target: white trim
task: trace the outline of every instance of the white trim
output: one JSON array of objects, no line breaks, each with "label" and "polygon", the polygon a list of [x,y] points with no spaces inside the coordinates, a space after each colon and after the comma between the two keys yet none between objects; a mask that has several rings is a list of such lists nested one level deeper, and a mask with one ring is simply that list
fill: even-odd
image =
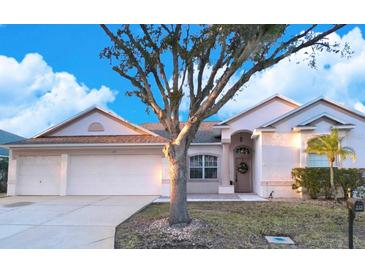
[{"label": "white trim", "polygon": [[355,125],[340,125],[338,126],[333,126],[330,128],[335,129],[354,129],[355,127]]},{"label": "white trim", "polygon": [[16,148],[44,148],[65,147],[76,147],[74,148],[81,147],[121,147],[129,147],[138,146],[136,147],[145,146],[163,146],[167,144],[165,143],[94,143],[80,144],[74,143],[76,144],[27,144],[11,145],[8,147],[9,149]]},{"label": "white trim", "polygon": [[[187,157],[189,174],[189,178],[188,180],[192,182],[199,181],[205,181],[203,182],[210,181],[219,181],[220,177],[220,155],[208,153],[196,152],[198,153],[189,154]],[[205,178],[205,168],[216,168],[217,170],[217,177],[215,178]],[[191,157],[202,156],[202,165],[201,167],[197,166],[191,166],[190,161]],[[208,167],[205,166],[205,156],[209,156],[217,158],[216,159],[216,166]],[[202,169],[202,178],[191,178],[191,175],[190,170],[193,168],[197,169],[200,168]]]},{"label": "white trim", "polygon": [[300,123],[298,124],[301,125],[305,125],[319,119],[323,117],[326,117],[337,122],[342,124],[346,124],[347,123],[337,118],[336,117],[325,112],[324,112],[320,114],[315,116]]},{"label": "white trim", "polygon": [[216,124],[218,125],[213,125],[213,128],[222,129],[228,129],[231,127],[228,125],[222,125]]},{"label": "white trim", "polygon": [[258,129],[254,129],[253,134],[253,135],[258,133],[261,132],[275,132],[276,130],[276,128],[256,128]]},{"label": "white trim", "polygon": [[316,126],[303,126],[299,127],[294,127],[291,129],[295,132],[310,130],[315,130],[316,128]]},{"label": "white trim", "polygon": [[[6,146],[2,145],[1,147],[8,149],[17,148],[25,148],[34,147],[38,148],[45,147],[95,147],[101,146],[99,147],[122,146],[163,146],[167,144],[168,143],[78,143],[70,144],[64,143],[66,144],[21,144],[15,145],[17,144]],[[220,146],[223,144],[221,143],[191,143],[192,146]]]},{"label": "white trim", "polygon": [[248,108],[241,112],[217,124],[217,126],[218,126],[228,122],[258,107],[261,105],[266,103],[275,98],[279,98],[283,100],[293,104],[299,107],[300,105],[299,103],[295,102],[295,101],[277,93],[261,101],[253,106]]},{"label": "white trim", "polygon": [[106,110],[99,106],[91,106],[85,110],[60,123],[53,126],[39,133],[33,137],[31,138],[37,138],[57,129],[58,128],[65,124],[70,122],[94,110],[98,110],[115,118],[136,128],[149,134],[153,136],[160,136],[155,133],[147,129],[140,126],[134,124],[128,121],[111,111]]},{"label": "white trim", "polygon": [[262,127],[266,127],[274,124],[300,111],[305,108],[318,102],[322,100],[326,102],[334,105],[340,108],[363,118],[364,120],[365,118],[365,114],[339,104],[329,99],[322,96],[313,100],[308,102],[309,103],[304,104],[298,108],[292,110],[274,119],[263,125],[262,126]]}]

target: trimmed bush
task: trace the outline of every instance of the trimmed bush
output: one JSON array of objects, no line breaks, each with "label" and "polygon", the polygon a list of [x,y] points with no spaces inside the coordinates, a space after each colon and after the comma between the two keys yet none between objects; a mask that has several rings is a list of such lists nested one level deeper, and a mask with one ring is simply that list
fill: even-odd
[{"label": "trimmed bush", "polygon": [[0,158],[0,193],[5,192],[6,192],[7,188],[8,163],[8,159],[6,158]]},{"label": "trimmed bush", "polygon": [[365,186],[365,179],[363,176],[364,170],[362,169],[351,168],[347,169],[342,168],[338,169],[335,175],[335,179],[338,184],[342,188],[344,195],[346,199],[352,196],[353,191]]},{"label": "trimmed bush", "polygon": [[[308,193],[311,199],[316,199],[320,197],[331,198],[330,176],[330,172],[329,168],[317,168],[307,167],[305,168],[294,168],[292,171],[292,178],[294,179],[294,183],[292,186],[293,189],[297,189],[302,188],[303,193]],[[364,169],[348,168],[335,168],[334,171],[335,180],[335,184],[338,189],[339,186],[343,190],[344,196],[347,200],[349,193],[352,193],[358,189],[365,186],[365,178],[363,177]]]}]

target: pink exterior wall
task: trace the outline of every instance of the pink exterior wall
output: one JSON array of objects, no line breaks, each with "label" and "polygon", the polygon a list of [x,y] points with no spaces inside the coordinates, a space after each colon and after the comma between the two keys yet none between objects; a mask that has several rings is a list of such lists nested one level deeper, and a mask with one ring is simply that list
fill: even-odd
[{"label": "pink exterior wall", "polygon": [[[188,166],[187,175],[188,179],[187,184],[187,189],[188,193],[218,193],[218,188],[221,183],[222,173],[221,175],[222,147],[219,143],[215,145],[193,145],[188,149],[187,168]],[[193,156],[195,155],[212,155],[218,157],[218,174],[217,179],[189,179],[189,157]],[[168,170],[168,163],[166,159],[163,160],[162,183],[162,196],[170,196],[170,178]]]},{"label": "pink exterior wall", "polygon": [[[75,136],[98,135],[139,135],[141,134],[128,127],[123,125],[115,120],[99,112],[92,112],[81,119],[74,122],[70,124],[66,127],[50,135],[52,136]],[[94,131],[92,132],[88,131],[88,126],[94,122],[98,122],[102,124],[104,128],[104,131]]]},{"label": "pink exterior wall", "polygon": [[230,127],[229,129],[222,129],[222,140],[229,140],[230,138],[235,132],[244,130],[251,131],[251,132],[255,129],[261,126],[266,122],[271,120],[276,117],[280,116],[296,108],[291,104],[280,99],[275,99],[270,101],[243,115],[238,117],[229,123]]},{"label": "pink exterior wall", "polygon": [[272,190],[274,190],[274,197],[301,197],[295,192],[291,188],[292,181],[291,174],[292,167],[303,167],[307,166],[307,155],[305,152],[308,140],[321,134],[328,134],[335,123],[327,119],[320,119],[316,124],[316,130],[293,132],[292,128],[309,119],[317,116],[323,113],[327,113],[347,123],[354,124],[356,128],[349,130],[340,130],[340,134],[345,137],[343,143],[344,146],[349,146],[354,149],[357,154],[357,159],[355,163],[350,160],[343,161],[343,167],[365,167],[365,143],[362,138],[365,136],[365,121],[352,114],[344,111],[325,102],[321,102],[314,105],[304,111],[276,124],[276,132],[265,132],[261,133],[262,143],[262,167],[261,190],[260,195],[265,196],[269,195]]}]

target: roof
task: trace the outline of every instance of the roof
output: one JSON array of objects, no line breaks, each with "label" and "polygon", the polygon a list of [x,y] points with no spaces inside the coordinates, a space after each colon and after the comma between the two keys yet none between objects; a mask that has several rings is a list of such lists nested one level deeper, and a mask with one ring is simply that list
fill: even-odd
[{"label": "roof", "polygon": [[74,121],[77,120],[94,111],[98,111],[116,120],[126,126],[127,126],[132,129],[139,133],[144,134],[149,134],[153,136],[156,136],[156,134],[152,132],[130,122],[124,119],[118,115],[111,111],[106,110],[99,106],[93,106],[89,108],[66,120],[56,125],[51,127],[40,133],[34,136],[33,138],[42,137],[43,137],[48,134],[55,132],[65,127]]},{"label": "roof", "polygon": [[166,143],[168,140],[160,136],[142,135],[115,135],[111,136],[62,136],[42,137],[26,139],[15,142],[4,144],[8,146],[27,145],[42,145],[49,144],[47,145],[58,144],[108,144],[106,143],[115,144],[159,144]]},{"label": "roof", "polygon": [[[0,144],[4,144],[9,142],[13,142],[21,140],[25,139],[24,138],[15,134],[5,131],[0,129]],[[0,156],[8,156],[8,150],[4,148],[0,148]]]},{"label": "roof", "polygon": [[261,126],[264,127],[272,126],[275,124],[282,121],[287,118],[288,118],[297,113],[321,101],[327,102],[328,103],[356,116],[362,119],[365,119],[365,114],[362,113],[339,104],[330,99],[321,96],[303,105],[276,118]]},{"label": "roof", "polygon": [[252,111],[260,106],[265,104],[275,99],[279,99],[284,101],[296,107],[299,107],[300,105],[300,104],[291,99],[279,94],[275,94],[271,96],[262,101],[261,101],[253,106],[252,106],[237,114],[219,123],[217,126],[225,125],[229,122],[247,113]]},{"label": "roof", "polygon": [[[193,143],[220,143],[221,141],[220,136],[217,136],[213,127],[215,125],[219,122],[215,121],[205,121],[207,122],[202,122],[195,137],[193,141]],[[157,134],[166,138],[169,138],[169,134],[164,128],[161,123],[144,123],[140,125],[147,129],[156,133]],[[180,125],[181,129],[185,124],[185,122],[181,122]]]},{"label": "roof", "polygon": [[321,119],[326,118],[333,121],[337,123],[337,124],[346,125],[347,123],[332,115],[324,112],[309,119],[307,119],[304,121],[298,124],[299,128],[301,126],[306,126],[311,124]]}]

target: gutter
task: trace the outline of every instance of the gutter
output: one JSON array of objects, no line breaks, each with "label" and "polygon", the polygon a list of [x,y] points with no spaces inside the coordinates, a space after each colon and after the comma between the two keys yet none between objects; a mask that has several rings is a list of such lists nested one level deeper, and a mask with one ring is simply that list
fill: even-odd
[{"label": "gutter", "polygon": [[44,148],[65,147],[70,147],[74,148],[83,147],[136,147],[153,146],[158,147],[163,146],[167,143],[90,143],[84,144],[77,143],[73,144],[23,144],[3,146],[2,147],[10,149],[15,148]]},{"label": "gutter", "polygon": [[[80,144],[74,143],[76,144],[25,144],[4,145],[0,146],[1,147],[9,149],[18,148],[60,148],[64,147],[71,148],[76,148],[83,147],[81,148],[93,147],[91,148],[100,147],[162,147],[168,143],[94,143]],[[218,146],[222,145],[222,143],[191,143],[191,146]]]}]

